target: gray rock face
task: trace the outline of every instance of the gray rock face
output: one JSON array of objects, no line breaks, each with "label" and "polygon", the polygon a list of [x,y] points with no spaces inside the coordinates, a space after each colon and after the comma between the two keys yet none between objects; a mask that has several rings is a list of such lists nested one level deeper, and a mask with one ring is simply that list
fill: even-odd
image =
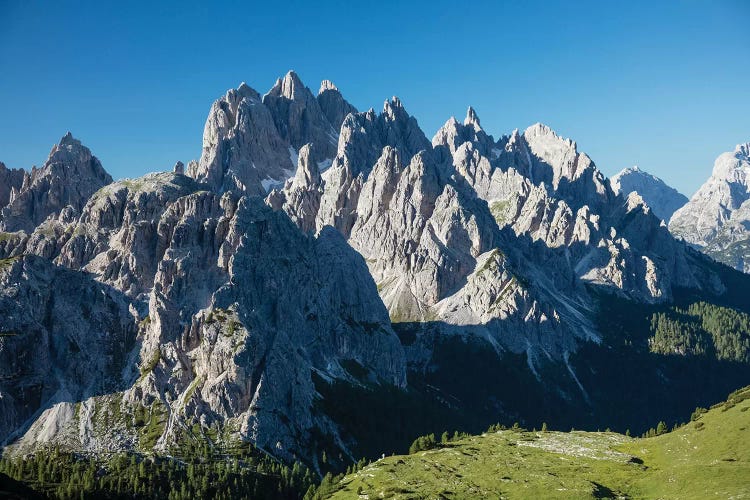
[{"label": "gray rock face", "polygon": [[0,213],[0,231],[17,231],[22,230],[30,232],[50,215],[60,212],[65,206],[71,206],[75,211],[80,211],[90,195],[112,181],[111,177],[106,173],[97,159],[91,155],[90,151],[68,133],[63,137],[58,145],[54,146],[48,159],[41,169],[35,170],[25,179],[21,187]]},{"label": "gray rock face", "polygon": [[336,86],[330,80],[324,80],[321,84],[317,97],[318,104],[325,115],[329,122],[338,133],[343,122],[347,115],[357,112],[356,108],[346,101]]},{"label": "gray rock face", "polygon": [[313,154],[311,144],[307,144],[300,149],[297,170],[294,177],[286,181],[284,189],[271,191],[267,199],[267,203],[276,210],[282,210],[305,232],[309,233],[315,231],[315,218],[320,206],[322,194],[322,179],[318,165]]},{"label": "gray rock face", "polygon": [[674,212],[689,202],[686,197],[657,177],[643,171],[636,166],[624,169],[610,179],[611,187],[615,193],[627,198],[630,193],[636,192],[652,210],[655,215],[668,224]]},{"label": "gray rock face", "polygon": [[297,151],[304,145],[310,143],[314,144],[323,158],[332,158],[336,150],[338,132],[324,113],[318,101],[294,72],[290,71],[283,79],[279,79],[273,87],[263,98],[264,105],[268,107],[274,118],[274,122],[281,137],[285,140]]},{"label": "gray rock face", "polygon": [[145,296],[152,286],[157,265],[168,245],[164,228],[159,227],[162,216],[170,205],[186,195],[200,191],[204,187],[187,177],[169,173],[159,173],[136,179],[127,179],[110,184],[93,194],[84,207],[80,216],[70,209],[64,210],[56,217],[50,217],[42,223],[28,236],[22,233],[5,233],[6,244],[0,257],[11,257],[26,254],[36,254],[68,268],[82,270],[92,274],[99,280],[116,288],[130,297],[148,301]]},{"label": "gray rock face", "polygon": [[703,184],[686,205],[674,213],[669,226],[671,232],[720,261],[744,272],[750,272],[750,143],[737,145],[733,152],[724,153],[716,159],[711,177]]},{"label": "gray rock face", "polygon": [[228,91],[224,97],[213,104],[205,125],[203,139],[203,151],[199,164],[188,170],[188,175],[218,191],[235,191],[261,195],[264,191],[261,183],[266,180],[277,182],[288,176],[283,172],[292,170],[292,163],[289,157],[288,142],[282,139],[274,124],[273,118],[268,108],[264,106],[258,93],[243,83],[238,89]]},{"label": "gray rock face", "polygon": [[0,161],[0,206],[6,206],[17,194],[23,185],[26,174],[22,169],[9,169]]},{"label": "gray rock face", "polygon": [[15,432],[23,430],[26,420],[53,405],[58,405],[58,410],[48,410],[47,425],[37,427],[39,440],[52,439],[61,431],[59,413],[67,411],[77,401],[122,389],[122,383],[132,375],[128,362],[128,355],[135,345],[135,324],[122,294],[108,286],[98,283],[84,274],[55,266],[45,259],[34,256],[25,256],[0,261],[0,314],[3,318],[0,335],[0,443],[15,436]]},{"label": "gray rock face", "polygon": [[[84,375],[59,374],[48,364],[34,364],[39,373],[17,373],[12,387],[0,386],[0,399],[10,405],[2,437],[23,435],[11,447],[18,454],[42,444],[57,443],[70,449],[100,452],[121,449],[167,449],[186,438],[184,429],[196,427],[207,433],[219,429],[224,440],[248,440],[279,457],[292,458],[317,447],[313,437],[322,433],[340,440],[337,426],[325,415],[312,411],[317,397],[312,375],[360,383],[343,367],[358,363],[373,382],[405,386],[405,356],[363,260],[332,228],[312,237],[304,234],[282,214],[274,212],[259,199],[212,192],[188,177],[167,172],[111,184],[94,193],[79,216],[70,211],[51,217],[29,235],[12,236],[7,254],[44,256],[12,257],[2,265],[33,259],[66,276],[75,276],[68,287],[46,276],[44,283],[12,267],[15,279],[23,275],[51,301],[61,289],[70,303],[58,300],[61,315],[69,308],[74,319],[76,308],[98,308],[65,326],[76,329],[78,346],[108,338],[102,332],[127,332],[127,341],[112,343],[118,350],[118,363],[105,364],[112,356],[98,347],[86,353],[98,358],[77,357],[76,371],[112,386],[88,388]],[[8,280],[1,289],[9,294],[0,309],[27,322],[16,327],[24,340],[34,333],[27,309],[39,311],[49,328],[66,322],[62,316],[42,316],[50,308]],[[32,407],[13,389],[35,383],[40,373],[54,372],[71,396],[41,393]],[[105,292],[117,300],[110,305],[80,304],[73,286],[89,287],[83,296]],[[144,410],[160,420],[159,435],[147,437],[136,424],[135,415]],[[316,182],[314,164],[307,163],[309,148],[304,148],[298,178],[302,184]],[[16,356],[26,348],[0,338],[0,358]],[[29,428],[21,425],[34,411],[38,412]],[[87,273],[64,271],[50,262]]]}]

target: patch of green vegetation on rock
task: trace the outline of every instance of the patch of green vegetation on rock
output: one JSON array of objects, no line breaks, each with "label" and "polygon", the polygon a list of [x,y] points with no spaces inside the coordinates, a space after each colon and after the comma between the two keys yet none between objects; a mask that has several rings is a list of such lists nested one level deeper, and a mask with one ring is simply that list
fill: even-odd
[{"label": "patch of green vegetation on rock", "polygon": [[481,268],[477,270],[476,274],[478,275],[488,271],[496,274],[499,270],[499,266],[495,259],[504,257],[502,253],[499,249],[496,248],[490,251],[492,252],[486,258]]},{"label": "patch of green vegetation on rock", "polygon": [[189,402],[196,390],[205,380],[201,377],[196,377],[191,383],[185,393],[185,395],[183,398],[183,404],[187,404]]},{"label": "patch of green vegetation on rock", "polygon": [[142,319],[139,323],[139,328],[143,329],[149,326],[151,322],[150,316],[147,315],[146,317]]},{"label": "patch of green vegetation on rock", "polygon": [[135,416],[135,423],[139,430],[139,444],[142,451],[147,452],[152,452],[158,440],[164,432],[168,414],[167,410],[161,401],[156,400],[148,407],[140,406],[136,407]]},{"label": "patch of green vegetation on rock", "polygon": [[510,200],[499,200],[491,203],[490,208],[491,213],[500,227],[504,226],[507,222],[507,216],[506,212],[510,205]]},{"label": "patch of green vegetation on rock", "polygon": [[24,233],[18,232],[0,232],[0,243],[7,241],[13,240],[20,237]]},{"label": "patch of green vegetation on rock", "polygon": [[125,179],[120,182],[125,186],[125,187],[132,191],[137,192],[143,189],[145,185],[145,181],[138,179]]},{"label": "patch of green vegetation on rock", "polygon": [[10,267],[17,261],[21,258],[19,257],[12,257],[4,259],[0,259],[0,270],[3,270]]},{"label": "patch of green vegetation on rock", "polygon": [[159,348],[154,350],[151,356],[146,363],[141,366],[140,371],[140,376],[139,380],[143,379],[151,373],[157,366],[161,359],[161,352]]}]

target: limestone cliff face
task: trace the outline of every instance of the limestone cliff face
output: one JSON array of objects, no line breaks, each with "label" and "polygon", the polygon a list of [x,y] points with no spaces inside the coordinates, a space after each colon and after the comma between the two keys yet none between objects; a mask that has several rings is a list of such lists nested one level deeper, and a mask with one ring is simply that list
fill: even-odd
[{"label": "limestone cliff face", "polygon": [[57,439],[65,419],[60,419],[59,412],[87,398],[120,390],[134,367],[127,360],[136,343],[136,326],[125,298],[120,292],[81,273],[56,266],[46,259],[32,255],[0,260],[0,314],[3,318],[0,334],[0,436],[1,442],[18,437],[28,419],[37,417],[41,408],[57,405],[36,429],[40,441]]},{"label": "limestone cliff face", "polygon": [[[406,382],[404,354],[363,260],[333,228],[313,236],[303,234],[284,214],[274,212],[259,199],[212,192],[188,177],[168,172],[112,183],[92,195],[79,217],[63,212],[44,221],[32,234],[10,235],[3,261],[5,302],[0,302],[3,312],[22,323],[8,322],[9,335],[0,338],[0,356],[14,361],[4,365],[10,383],[0,382],[0,393],[8,411],[2,425],[2,438],[21,438],[12,446],[20,452],[48,442],[95,452],[116,449],[171,448],[185,439],[184,430],[197,425],[207,433],[219,428],[225,440],[246,439],[280,457],[292,458],[319,446],[313,439],[321,433],[338,438],[337,426],[326,415],[313,412],[317,396],[312,377],[358,382],[344,367],[356,362],[373,382],[403,387]],[[154,435],[145,436],[135,423],[138,412],[149,411],[159,423]],[[20,363],[34,359],[27,371]],[[31,427],[24,424],[33,415]]]},{"label": "limestone cliff face", "polygon": [[21,169],[9,169],[0,161],[0,206],[6,206],[17,194],[23,185],[25,179],[28,174]]}]

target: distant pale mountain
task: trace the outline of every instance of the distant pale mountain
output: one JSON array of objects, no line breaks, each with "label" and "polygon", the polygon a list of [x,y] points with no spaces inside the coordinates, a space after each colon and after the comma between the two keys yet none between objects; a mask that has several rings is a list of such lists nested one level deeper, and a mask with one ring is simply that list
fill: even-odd
[{"label": "distant pale mountain", "polygon": [[8,170],[0,163],[0,177],[5,177],[10,182],[5,186],[10,186],[7,198],[0,188],[0,199],[6,202],[0,217],[0,231],[32,231],[50,215],[58,214],[67,207],[79,212],[90,196],[100,188],[113,181],[92,153],[68,133],[53,147],[48,159],[41,168],[20,174],[20,170]]},{"label": "distant pale mountain", "polygon": [[610,179],[611,186],[614,192],[626,198],[635,191],[651,209],[655,215],[668,223],[674,212],[688,202],[688,198],[667,184],[661,179],[642,170],[638,166],[624,169]]},{"label": "distant pale mountain", "polygon": [[384,101],[381,111],[357,112],[330,81],[323,81],[316,96],[291,71],[263,95],[243,83],[213,102],[205,124],[201,159],[169,171],[113,182],[90,151],[70,135],[63,136],[41,168],[28,173],[0,169],[9,186],[0,195],[0,347],[0,438],[11,456],[54,445],[75,453],[137,452],[175,455],[187,444],[221,451],[249,443],[284,461],[301,460],[317,471],[346,466],[353,458],[389,452],[431,427],[474,430],[500,420],[595,428],[600,425],[644,426],[690,409],[750,378],[744,332],[733,332],[737,349],[727,350],[725,337],[695,328],[685,341],[663,334],[654,342],[652,315],[688,299],[750,309],[743,292],[750,278],[719,265],[675,238],[637,193],[619,197],[591,158],[547,126],[538,123],[495,139],[484,130],[476,111],[470,108],[463,122],[451,117],[430,141],[397,96]]},{"label": "distant pale mountain", "polygon": [[669,226],[671,232],[720,261],[739,270],[750,273],[750,143],[736,145],[735,151],[723,153],[716,159],[711,177],[703,184],[686,205],[674,213]]}]

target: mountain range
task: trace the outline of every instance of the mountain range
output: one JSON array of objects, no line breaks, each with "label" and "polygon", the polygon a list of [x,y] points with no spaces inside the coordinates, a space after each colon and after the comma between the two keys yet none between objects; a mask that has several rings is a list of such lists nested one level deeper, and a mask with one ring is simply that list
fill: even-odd
[{"label": "mountain range", "polygon": [[[673,338],[664,349],[653,318],[699,302],[741,315],[750,312],[744,293],[750,278],[708,258],[692,246],[713,248],[718,234],[740,236],[747,146],[717,163],[714,174],[728,182],[693,199],[669,218],[678,198],[654,178],[624,173],[611,182],[576,145],[540,123],[495,139],[485,131],[472,107],[462,122],[452,118],[429,140],[398,98],[386,99],[380,112],[356,110],[330,81],[323,81],[317,96],[291,71],[262,95],[244,83],[213,102],[205,125],[201,158],[168,171],[114,182],[91,151],[68,133],[53,148],[43,167],[27,172],[0,168],[0,315],[0,439],[12,456],[51,446],[92,454],[117,451],[167,454],[187,442],[247,442],[283,461],[300,460],[320,471],[324,461],[343,464],[362,456],[396,451],[417,434],[448,425],[474,431],[501,419],[591,428],[604,423],[637,429],[718,398],[750,380],[750,332],[737,330],[737,347],[726,354],[724,334],[701,325],[704,350],[689,349]],[[689,222],[711,226],[688,213],[708,214],[715,207],[722,230],[689,230]]]}]

